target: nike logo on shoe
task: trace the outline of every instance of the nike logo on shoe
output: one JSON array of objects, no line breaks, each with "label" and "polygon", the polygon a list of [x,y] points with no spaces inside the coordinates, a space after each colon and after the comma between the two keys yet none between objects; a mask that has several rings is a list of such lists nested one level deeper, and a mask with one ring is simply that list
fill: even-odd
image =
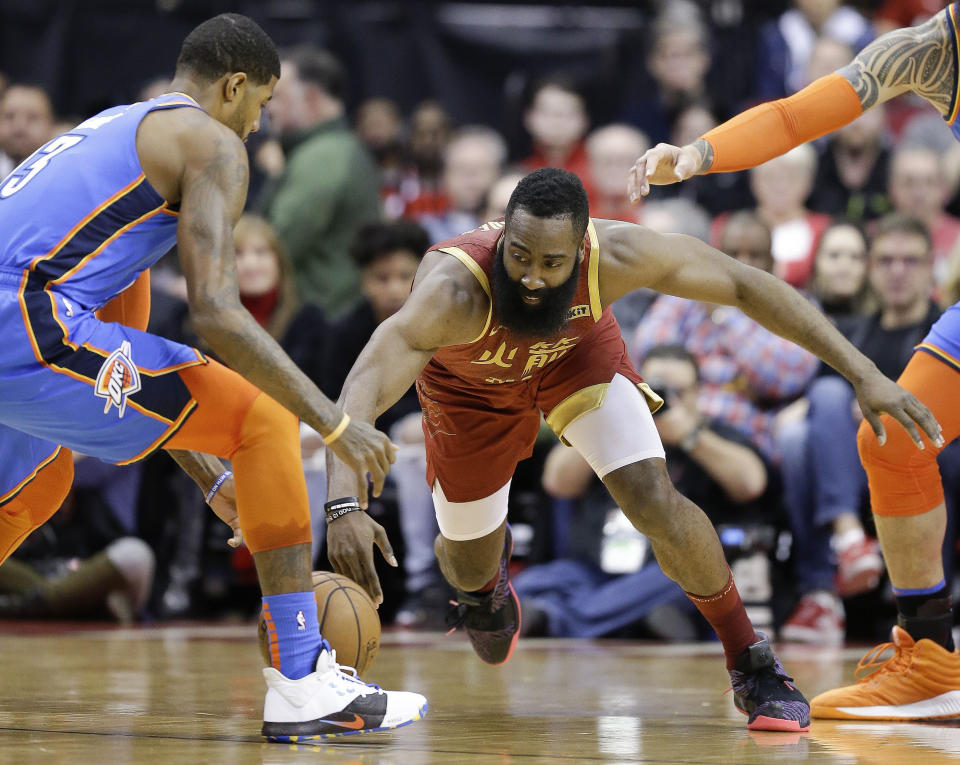
[{"label": "nike logo on shoe", "polygon": [[366,725],[365,720],[357,714],[353,714],[353,720],[334,720],[323,718],[320,722],[327,724],[334,725],[348,729],[355,730],[363,729]]}]

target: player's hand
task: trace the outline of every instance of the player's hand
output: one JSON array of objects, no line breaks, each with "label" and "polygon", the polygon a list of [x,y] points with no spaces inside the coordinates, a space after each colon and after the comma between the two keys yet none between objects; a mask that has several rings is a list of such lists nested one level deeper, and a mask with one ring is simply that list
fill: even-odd
[{"label": "player's hand", "polygon": [[368,503],[368,473],[373,486],[373,496],[379,496],[382,490],[385,478],[396,458],[396,445],[391,442],[387,436],[369,424],[352,419],[349,425],[340,437],[328,446],[336,456],[352,468],[357,478],[357,496],[362,508],[366,508]]},{"label": "player's hand", "polygon": [[628,193],[630,201],[635,203],[648,194],[652,185],[667,185],[680,182],[689,178],[696,174],[701,160],[699,151],[692,146],[677,147],[666,143],[660,143],[643,154],[632,167],[628,179]]},{"label": "player's hand", "polygon": [[395,568],[398,564],[384,528],[363,511],[355,511],[337,518],[328,524],[326,537],[329,558],[335,572],[348,576],[364,588],[378,607],[383,601],[383,596],[373,557],[373,545],[378,546],[386,561]]},{"label": "player's hand", "polygon": [[232,528],[233,534],[232,538],[227,541],[228,545],[235,548],[243,544],[236,502],[234,480],[232,476],[224,481],[210,503],[210,507],[219,518]]},{"label": "player's hand", "polygon": [[880,414],[887,414],[898,422],[906,429],[919,450],[925,448],[918,426],[935,446],[942,447],[944,443],[939,424],[927,407],[913,395],[877,371],[863,380],[856,388],[857,399],[864,417],[869,423],[882,446],[886,440],[886,432]]}]

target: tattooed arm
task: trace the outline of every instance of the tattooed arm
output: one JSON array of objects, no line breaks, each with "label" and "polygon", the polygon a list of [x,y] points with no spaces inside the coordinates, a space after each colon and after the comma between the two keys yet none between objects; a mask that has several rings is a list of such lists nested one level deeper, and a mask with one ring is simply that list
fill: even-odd
[{"label": "tattooed arm", "polygon": [[873,41],[858,54],[851,64],[837,71],[854,87],[864,110],[911,90],[929,102],[944,116],[948,115],[956,85],[957,70],[947,9],[922,25],[894,30]]},{"label": "tattooed arm", "polygon": [[[239,302],[232,231],[244,207],[248,177],[247,153],[241,141],[230,129],[202,115],[188,116],[199,122],[189,133],[184,154],[178,234],[178,253],[187,282],[190,313],[196,331],[223,361],[323,435],[335,431],[343,416],[342,410],[326,398]],[[394,453],[388,438],[365,422],[352,423],[330,447],[360,475],[370,474],[378,494]]]},{"label": "tattooed arm", "polygon": [[649,193],[650,186],[676,183],[698,174],[741,170],[761,164],[800,144],[826,134],[856,119],[863,111],[903,93],[912,91],[927,100],[944,116],[949,115],[958,77],[948,11],[944,10],[921,26],[893,30],[865,47],[850,65],[820,79],[788,98],[759,105],[718,126],[693,143],[683,147],[661,144],[647,151],[632,168],[628,181],[628,192],[633,202]]}]

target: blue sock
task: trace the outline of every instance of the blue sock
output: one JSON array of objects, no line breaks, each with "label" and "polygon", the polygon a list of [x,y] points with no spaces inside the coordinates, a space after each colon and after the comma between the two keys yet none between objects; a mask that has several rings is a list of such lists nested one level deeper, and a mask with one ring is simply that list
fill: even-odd
[{"label": "blue sock", "polygon": [[311,591],[278,594],[262,598],[264,619],[266,623],[273,667],[290,679],[299,679],[313,672],[321,646],[315,594]]}]

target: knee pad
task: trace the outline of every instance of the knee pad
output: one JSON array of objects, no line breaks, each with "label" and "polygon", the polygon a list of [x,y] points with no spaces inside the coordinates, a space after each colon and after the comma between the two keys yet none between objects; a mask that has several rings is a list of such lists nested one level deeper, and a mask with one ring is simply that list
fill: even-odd
[{"label": "knee pad", "polygon": [[900,424],[888,416],[883,416],[882,421],[887,433],[887,442],[881,446],[868,422],[864,420],[860,425],[857,438],[859,454],[868,478],[872,510],[877,516],[909,516],[925,514],[944,501],[944,496],[937,458],[939,451],[928,443],[923,451],[917,448],[907,432]]}]

